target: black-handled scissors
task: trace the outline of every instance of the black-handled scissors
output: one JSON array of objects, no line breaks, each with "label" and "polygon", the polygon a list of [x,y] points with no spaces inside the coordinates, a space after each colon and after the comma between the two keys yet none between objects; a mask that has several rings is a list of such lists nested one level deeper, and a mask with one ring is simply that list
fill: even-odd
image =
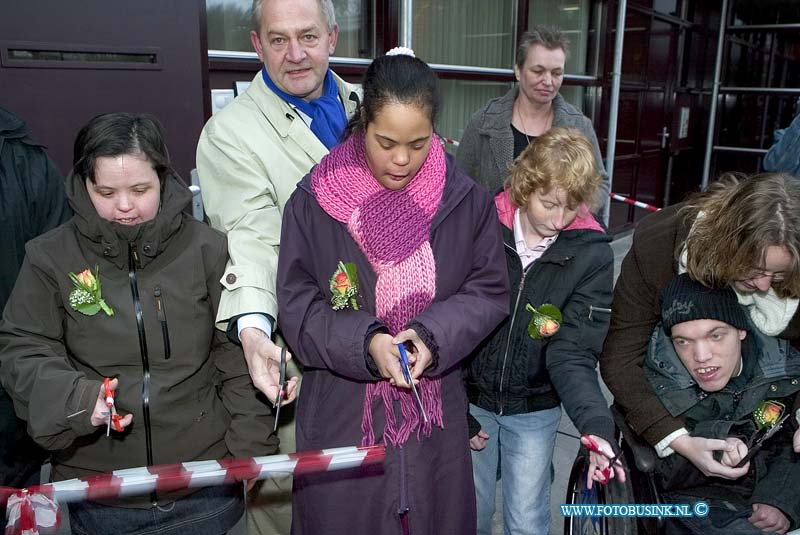
[{"label": "black-handled scissors", "polygon": [[275,410],[275,419],[273,432],[277,431],[280,410],[285,393],[286,375],[286,357],[287,351],[285,347],[281,348],[279,375],[279,389],[274,406]]},{"label": "black-handled scissors", "polygon": [[748,444],[748,451],[745,457],[733,468],[740,468],[747,464],[752,458],[762,447],[765,441],[774,435],[782,426],[789,417],[794,413],[788,409],[786,412],[776,423],[760,436],[756,436],[755,440],[750,441],[753,443]]}]

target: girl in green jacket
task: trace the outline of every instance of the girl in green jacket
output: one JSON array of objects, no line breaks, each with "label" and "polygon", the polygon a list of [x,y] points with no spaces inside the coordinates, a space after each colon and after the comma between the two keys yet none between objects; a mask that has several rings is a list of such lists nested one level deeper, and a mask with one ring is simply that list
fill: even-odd
[{"label": "girl in green jacket", "polygon": [[[192,195],[171,170],[160,126],[153,118],[115,113],[95,117],[79,132],[75,145],[75,165],[67,183],[67,194],[76,214],[69,222],[26,244],[26,258],[0,324],[0,379],[34,440],[51,452],[54,478],[60,480],[143,466],[270,454],[275,447],[270,409],[258,399],[240,350],[214,328],[227,252],[225,236],[183,213]],[[155,490],[146,496],[70,503],[70,529],[76,534],[186,533],[215,535],[227,531],[243,516],[244,504],[241,485],[164,492]]]}]

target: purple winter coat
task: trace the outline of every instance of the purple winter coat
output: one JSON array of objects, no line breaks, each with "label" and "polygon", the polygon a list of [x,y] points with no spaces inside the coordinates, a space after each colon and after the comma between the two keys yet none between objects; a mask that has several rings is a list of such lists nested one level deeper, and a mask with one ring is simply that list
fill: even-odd
[{"label": "purple winter coat", "polygon": [[[434,426],[430,437],[413,435],[401,448],[388,447],[383,465],[296,477],[294,482],[292,534],[301,535],[366,533],[399,535],[401,500],[407,502],[409,527],[412,534],[454,533],[467,534],[476,531],[475,500],[466,416],[468,407],[460,364],[508,313],[508,285],[500,228],[491,196],[457,169],[448,156],[446,182],[441,204],[432,222],[430,240],[436,264],[436,294],[432,303],[412,321],[421,323],[432,335],[439,352],[425,376],[440,376],[444,430]],[[375,380],[366,363],[366,336],[382,327],[375,315],[375,272],[345,226],[325,213],[314,198],[307,175],[285,206],[278,271],[279,324],[291,351],[305,367],[302,389],[297,402],[296,431],[298,452],[361,444],[361,423],[366,384]],[[360,310],[332,310],[330,300],[329,280],[340,261],[357,263]],[[380,402],[372,408],[376,441],[383,442],[384,408]],[[402,224],[402,214],[397,214],[398,224]]]}]

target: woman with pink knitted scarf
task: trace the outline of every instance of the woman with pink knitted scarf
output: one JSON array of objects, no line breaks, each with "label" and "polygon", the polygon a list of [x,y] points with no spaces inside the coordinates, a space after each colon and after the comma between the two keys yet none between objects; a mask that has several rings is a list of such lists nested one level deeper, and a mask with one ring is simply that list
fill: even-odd
[{"label": "woman with pink knitted scarf", "polygon": [[[376,59],[365,74],[363,103],[349,126],[346,139],[303,179],[285,208],[278,273],[279,325],[293,353],[305,369],[296,422],[298,451],[360,444],[385,443],[388,452],[382,465],[337,472],[295,476],[292,534],[391,534],[474,533],[477,519],[465,414],[467,403],[460,364],[507,314],[508,287],[498,220],[489,194],[458,170],[433,131],[440,100],[436,74],[406,48]],[[405,344],[417,398],[402,372],[399,344]]]}]

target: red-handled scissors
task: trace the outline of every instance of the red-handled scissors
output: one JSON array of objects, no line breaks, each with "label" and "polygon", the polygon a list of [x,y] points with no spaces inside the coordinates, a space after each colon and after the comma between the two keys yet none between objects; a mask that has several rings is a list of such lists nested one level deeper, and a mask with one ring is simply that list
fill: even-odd
[{"label": "red-handled scissors", "polygon": [[587,443],[585,445],[589,451],[592,451],[600,454],[610,459],[609,465],[600,471],[604,479],[600,481],[601,484],[606,485],[610,482],[612,466],[616,463],[621,464],[620,460],[621,452],[611,457],[600,449],[598,444],[588,435],[584,434],[581,438],[585,439]]},{"label": "red-handled scissors", "polygon": [[114,400],[115,396],[115,391],[110,386],[111,378],[105,378],[103,384],[105,396],[105,402],[109,410],[108,415],[107,432],[107,436],[110,436],[111,427],[113,422],[114,429],[118,432],[122,432],[123,428],[120,421],[120,418],[115,408],[115,404]]}]

